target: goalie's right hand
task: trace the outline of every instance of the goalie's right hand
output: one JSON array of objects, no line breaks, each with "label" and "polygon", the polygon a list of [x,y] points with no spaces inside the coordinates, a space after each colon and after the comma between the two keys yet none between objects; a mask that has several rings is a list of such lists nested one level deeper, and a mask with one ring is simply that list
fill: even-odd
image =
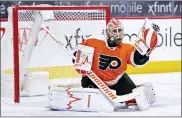
[{"label": "goalie's right hand", "polygon": [[[88,71],[77,69],[75,68],[77,72],[83,76],[86,76],[87,72]],[[76,57],[77,50],[76,53],[75,51],[73,55]],[[76,60],[72,59],[72,62],[75,63],[75,61]]]},{"label": "goalie's right hand", "polygon": [[[87,72],[88,71],[77,69],[75,68],[77,72],[83,76],[86,76]],[[77,50],[76,53],[75,51],[73,55],[76,57]],[[76,60],[72,59],[72,62],[75,63],[75,61]]]},{"label": "goalie's right hand", "polygon": [[89,71],[90,71],[92,66],[93,57],[94,53],[94,48],[92,47],[87,46],[83,45],[79,44],[81,45],[78,45],[78,49],[76,53],[76,57],[75,55],[76,58],[74,63],[74,67],[78,73],[83,74],[81,75],[86,75],[88,70]]}]

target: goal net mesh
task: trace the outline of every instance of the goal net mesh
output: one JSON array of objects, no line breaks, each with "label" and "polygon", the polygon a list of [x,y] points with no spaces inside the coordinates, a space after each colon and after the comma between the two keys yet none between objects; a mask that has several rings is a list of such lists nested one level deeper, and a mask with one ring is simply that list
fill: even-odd
[{"label": "goal net mesh", "polygon": [[[13,8],[9,8],[8,11],[9,12],[8,21],[5,26],[6,32],[1,41],[1,78],[1,99],[10,101],[19,102],[19,92],[17,88],[20,83],[19,82],[20,77],[21,73],[20,69],[22,64],[22,59],[26,58],[24,54],[26,47],[31,36],[30,33],[32,29],[32,24],[35,19],[35,15],[36,11],[53,11],[54,15],[54,19],[46,22],[41,22],[52,32],[53,32],[57,40],[63,43],[67,50],[72,51],[74,50],[75,46],[79,44],[83,40],[90,36],[103,35],[107,20],[108,20],[108,12],[107,7],[90,7],[75,7],[67,7],[51,6],[52,8],[43,5],[34,7],[32,6],[21,6]],[[80,82],[81,75],[74,70],[73,66],[72,59],[62,47],[57,43],[53,40],[49,33],[42,28],[40,28],[35,42],[33,47],[33,51],[28,61],[28,65],[26,66],[27,72],[48,72],[50,81],[54,82],[59,85],[63,86],[67,84],[71,85],[74,83],[78,86]]]}]

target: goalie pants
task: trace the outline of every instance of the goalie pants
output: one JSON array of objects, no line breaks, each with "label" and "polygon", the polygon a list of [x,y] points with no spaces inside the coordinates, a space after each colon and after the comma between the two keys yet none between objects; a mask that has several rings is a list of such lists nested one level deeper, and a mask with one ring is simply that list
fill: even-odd
[{"label": "goalie pants", "polygon": [[[124,74],[119,80],[118,83],[112,86],[109,86],[110,89],[116,90],[116,94],[119,95],[124,95],[132,92],[132,89],[136,88],[136,86],[129,76],[125,73]],[[83,76],[85,77],[82,77],[81,84],[83,88],[98,88],[87,76]]]}]

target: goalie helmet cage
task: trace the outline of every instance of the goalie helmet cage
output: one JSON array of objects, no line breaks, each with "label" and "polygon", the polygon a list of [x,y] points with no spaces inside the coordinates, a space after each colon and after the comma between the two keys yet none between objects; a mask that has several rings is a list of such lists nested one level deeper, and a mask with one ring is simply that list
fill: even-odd
[{"label": "goalie helmet cage", "polygon": [[[44,5],[40,5],[38,6],[18,6],[12,7],[12,9],[8,11],[11,16],[8,16],[8,23],[12,24],[10,25],[12,29],[13,34],[11,34],[13,40],[7,43],[13,42],[12,43],[12,49],[11,56],[8,56],[13,58],[11,64],[12,62],[12,66],[11,68],[2,66],[1,69],[2,76],[1,81],[1,102],[4,97],[6,101],[9,97],[11,101],[12,102],[19,103],[20,101],[20,77],[21,73],[20,69],[21,61],[20,59],[23,54],[20,53],[25,53],[19,48],[23,48],[23,42],[20,40],[21,36],[20,27],[25,26],[24,31],[22,35],[26,34],[25,30],[27,30],[27,29],[25,25],[20,23],[33,22],[34,20],[36,11],[53,11],[54,15],[54,18],[52,22],[52,25],[54,25],[53,29],[59,26],[58,22],[62,22],[62,23],[61,27],[65,27],[62,31],[63,33],[66,26],[65,25],[71,24],[71,26],[69,26],[68,31],[74,29],[74,32],[75,31],[74,27],[80,25],[80,27],[86,25],[88,25],[86,30],[89,30],[85,32],[87,33],[94,34],[94,30],[96,29],[100,29],[102,26],[104,30],[105,28],[107,23],[109,22],[110,18],[110,11],[109,7],[105,6],[54,6]],[[6,66],[7,62],[9,59],[8,57],[3,60],[4,62],[0,61]],[[98,24],[97,21],[104,21],[104,27],[103,26]],[[70,41],[71,40],[67,39],[67,45],[65,42],[65,47],[69,45]],[[7,80],[7,77],[10,78],[10,76],[7,76],[7,74],[11,73],[11,80]],[[37,41],[40,34],[35,33],[37,38]],[[25,48],[26,48],[27,41],[24,42]],[[54,22],[57,21],[58,26],[57,25],[56,27]],[[57,35],[63,35],[60,31]],[[6,54],[5,50],[2,49],[1,51]],[[72,35],[73,31],[70,31],[70,36]],[[34,55],[33,53],[30,58],[30,60]],[[39,56],[45,55],[39,53]],[[65,70],[63,73],[66,71],[68,71],[64,68],[61,68]],[[30,39],[31,35],[29,35],[28,40]],[[59,56],[60,52],[55,56]],[[61,57],[65,57],[64,53]],[[51,23],[48,23],[48,28]],[[54,44],[56,45],[51,47],[54,47],[59,44]],[[73,26],[70,22],[71,22],[73,21]],[[31,69],[33,72],[33,69],[34,65]],[[30,32],[33,32],[31,28]],[[26,68],[30,68],[28,66],[28,64]],[[66,36],[65,35],[61,37],[61,38]],[[46,70],[45,68],[40,71],[44,70]],[[83,21],[89,21],[87,22],[83,23],[85,22]],[[32,26],[32,24],[30,28],[34,27]],[[55,32],[57,31],[53,30],[55,34]],[[44,39],[41,43],[45,41]],[[61,49],[60,45],[58,47]],[[38,58],[36,61],[40,60]],[[69,23],[65,22],[70,21]],[[28,23],[26,24],[30,24],[32,23]],[[49,40],[51,40],[50,38],[49,36]],[[43,53],[47,53],[46,51]],[[50,79],[54,79],[53,77]],[[74,24],[75,22],[77,25]],[[85,35],[87,34],[82,33]],[[76,29],[79,30],[79,28]],[[37,69],[34,70],[37,71]],[[6,39],[7,41],[7,36]],[[39,66],[34,66],[37,67]],[[60,72],[55,72],[58,73]],[[8,95],[11,94],[13,95]]]}]

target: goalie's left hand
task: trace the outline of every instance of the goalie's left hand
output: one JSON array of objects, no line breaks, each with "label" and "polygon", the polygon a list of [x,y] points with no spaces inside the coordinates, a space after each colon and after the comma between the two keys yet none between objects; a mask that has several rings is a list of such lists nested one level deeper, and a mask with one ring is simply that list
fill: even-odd
[{"label": "goalie's left hand", "polygon": [[134,45],[134,46],[138,52],[142,55],[150,56],[149,55],[151,54],[152,50],[153,50],[157,47],[158,37],[157,38],[158,33],[160,30],[159,26],[155,24],[151,24],[149,25],[147,26],[149,27],[142,27],[140,31],[139,30],[139,34],[137,40],[135,40]]}]

